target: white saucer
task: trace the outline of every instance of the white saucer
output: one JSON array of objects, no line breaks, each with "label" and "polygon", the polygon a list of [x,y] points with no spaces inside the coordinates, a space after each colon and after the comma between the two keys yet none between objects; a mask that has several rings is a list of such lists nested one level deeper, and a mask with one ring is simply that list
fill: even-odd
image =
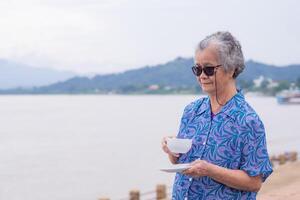
[{"label": "white saucer", "polygon": [[190,168],[191,167],[190,163],[184,163],[182,164],[177,164],[171,165],[165,168],[162,168],[159,170],[170,173],[181,172],[185,170]]}]

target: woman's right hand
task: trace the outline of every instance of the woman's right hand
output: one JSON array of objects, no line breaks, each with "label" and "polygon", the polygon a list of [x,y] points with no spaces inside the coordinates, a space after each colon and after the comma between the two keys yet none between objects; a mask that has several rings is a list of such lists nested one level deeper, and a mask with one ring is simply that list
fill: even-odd
[{"label": "woman's right hand", "polygon": [[169,149],[167,145],[167,140],[172,138],[176,138],[173,136],[168,136],[163,138],[161,143],[163,151],[169,155],[169,157],[171,156],[177,159],[180,155],[176,153],[172,153]]}]

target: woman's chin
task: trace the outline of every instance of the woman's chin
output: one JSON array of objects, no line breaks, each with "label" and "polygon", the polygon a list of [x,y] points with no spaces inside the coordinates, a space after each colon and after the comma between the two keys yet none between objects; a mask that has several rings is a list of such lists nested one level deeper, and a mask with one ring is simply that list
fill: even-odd
[{"label": "woman's chin", "polygon": [[209,94],[214,92],[214,87],[211,86],[213,85],[201,85],[202,91]]}]

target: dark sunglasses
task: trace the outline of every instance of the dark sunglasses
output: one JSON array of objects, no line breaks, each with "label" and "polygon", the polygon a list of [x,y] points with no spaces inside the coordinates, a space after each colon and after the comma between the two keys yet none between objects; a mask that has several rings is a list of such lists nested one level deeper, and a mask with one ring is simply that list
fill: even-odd
[{"label": "dark sunglasses", "polygon": [[209,76],[213,76],[215,71],[215,68],[217,68],[221,66],[222,65],[210,66],[206,66],[202,67],[201,65],[197,64],[193,66],[192,69],[194,75],[196,76],[200,76],[202,73],[203,71],[205,75]]}]

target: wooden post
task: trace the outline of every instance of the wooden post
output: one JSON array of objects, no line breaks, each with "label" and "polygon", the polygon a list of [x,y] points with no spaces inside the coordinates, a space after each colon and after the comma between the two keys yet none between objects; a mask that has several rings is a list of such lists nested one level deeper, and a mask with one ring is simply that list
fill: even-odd
[{"label": "wooden post", "polygon": [[166,185],[165,185],[159,184],[161,185],[157,185],[156,190],[156,199],[159,200],[166,199],[167,197],[167,190]]},{"label": "wooden post", "polygon": [[132,200],[140,200],[140,191],[138,190],[131,190],[129,194],[130,199],[129,197],[129,199]]},{"label": "wooden post", "polygon": [[298,153],[296,152],[291,152],[290,155],[290,159],[292,162],[297,161]]},{"label": "wooden post", "polygon": [[274,165],[277,160],[276,155],[275,157],[274,155],[270,157],[270,160],[273,167]]},{"label": "wooden post", "polygon": [[279,163],[279,165],[285,164],[287,159],[286,160],[286,156],[284,154],[280,154],[278,157]]}]

